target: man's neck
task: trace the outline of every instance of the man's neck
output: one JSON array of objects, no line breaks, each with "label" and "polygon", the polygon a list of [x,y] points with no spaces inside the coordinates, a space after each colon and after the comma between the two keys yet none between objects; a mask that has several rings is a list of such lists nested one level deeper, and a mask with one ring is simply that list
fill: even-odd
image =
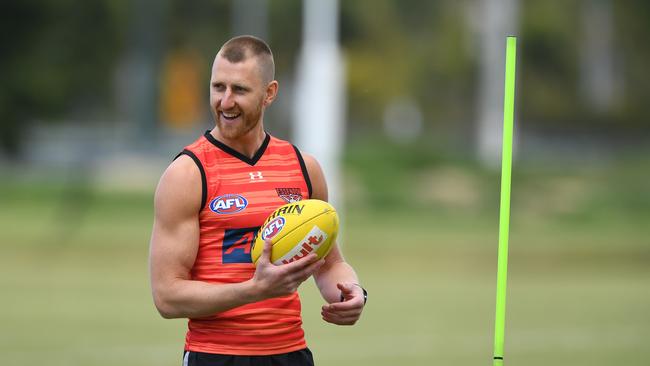
[{"label": "man's neck", "polygon": [[235,139],[228,139],[222,136],[217,126],[211,132],[212,136],[219,141],[238,152],[251,159],[256,154],[266,138],[266,134],[264,130],[261,121],[256,127],[243,136]]}]

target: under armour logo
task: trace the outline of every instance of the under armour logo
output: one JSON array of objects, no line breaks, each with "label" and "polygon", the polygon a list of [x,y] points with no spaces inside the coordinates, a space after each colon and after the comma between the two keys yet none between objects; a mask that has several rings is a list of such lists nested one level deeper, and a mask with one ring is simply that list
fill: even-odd
[{"label": "under armour logo", "polygon": [[261,171],[256,171],[258,172],[249,172],[251,182],[252,181],[259,180],[263,180],[264,178]]}]

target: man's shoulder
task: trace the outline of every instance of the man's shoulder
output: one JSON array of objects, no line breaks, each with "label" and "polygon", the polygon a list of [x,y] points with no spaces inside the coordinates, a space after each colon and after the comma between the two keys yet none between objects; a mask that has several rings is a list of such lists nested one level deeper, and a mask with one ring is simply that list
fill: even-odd
[{"label": "man's shoulder", "polygon": [[182,184],[196,179],[196,177],[200,177],[200,171],[197,167],[197,164],[194,158],[188,154],[181,153],[171,162],[163,174],[161,178],[173,184]]},{"label": "man's shoulder", "polygon": [[194,161],[188,155],[181,155],[170,164],[162,175],[155,192],[155,208],[157,213],[166,213],[172,216],[197,212],[202,203],[201,185],[201,174]]},{"label": "man's shoulder", "polygon": [[206,137],[210,132],[208,129],[204,134],[200,136],[191,143],[183,148],[182,152],[189,151],[195,154],[199,154],[214,146]]}]

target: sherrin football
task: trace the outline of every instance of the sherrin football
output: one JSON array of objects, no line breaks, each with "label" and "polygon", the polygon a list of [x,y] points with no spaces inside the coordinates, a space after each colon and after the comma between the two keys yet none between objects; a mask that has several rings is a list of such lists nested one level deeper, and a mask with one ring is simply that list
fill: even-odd
[{"label": "sherrin football", "polygon": [[319,259],[325,257],[329,252],[338,233],[339,225],[339,220],[336,210],[329,203],[314,199],[308,199],[287,204],[276,209],[266,220],[258,232],[251,251],[252,262],[256,265],[263,250],[265,240],[270,239],[273,245],[271,256],[271,262],[276,265],[287,264],[304,257],[311,253],[316,253]]}]

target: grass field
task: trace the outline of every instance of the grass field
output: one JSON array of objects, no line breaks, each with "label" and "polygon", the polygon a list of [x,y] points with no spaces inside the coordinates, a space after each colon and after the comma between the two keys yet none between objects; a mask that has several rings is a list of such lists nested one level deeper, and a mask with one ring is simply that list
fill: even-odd
[{"label": "grass field", "polygon": [[[498,181],[495,174],[482,172],[471,167],[438,165],[409,180],[407,171],[372,184],[373,171],[358,172],[353,159],[349,165],[348,197],[345,210],[343,250],[371,294],[363,319],[354,327],[336,327],[320,321],[320,299],[312,282],[302,286],[303,312],[308,342],[319,366],[362,365],[491,365],[496,267]],[[0,184],[0,288],[2,295],[0,315],[0,352],[4,365],[179,365],[186,321],[160,319],[151,302],[147,269],[148,242],[152,220],[151,192],[116,192],[78,186],[8,180]],[[650,194],[645,173],[637,164],[604,167],[566,171],[540,169],[516,174],[513,179],[513,208],[506,331],[506,365],[585,365],[650,365]],[[373,199],[373,195],[387,197],[385,201]]]}]

